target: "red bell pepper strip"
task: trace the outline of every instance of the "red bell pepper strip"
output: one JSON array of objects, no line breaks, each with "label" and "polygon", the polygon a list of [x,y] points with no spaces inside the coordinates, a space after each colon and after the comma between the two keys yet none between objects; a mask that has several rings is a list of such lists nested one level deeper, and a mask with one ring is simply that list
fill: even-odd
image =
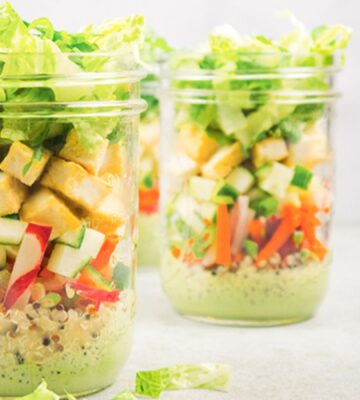
[{"label": "red bell pepper strip", "polygon": [[117,288],[111,291],[102,290],[90,287],[88,285],[75,281],[70,283],[70,287],[76,291],[79,296],[92,302],[96,306],[97,310],[102,302],[108,302],[113,303],[118,301],[120,292]]}]

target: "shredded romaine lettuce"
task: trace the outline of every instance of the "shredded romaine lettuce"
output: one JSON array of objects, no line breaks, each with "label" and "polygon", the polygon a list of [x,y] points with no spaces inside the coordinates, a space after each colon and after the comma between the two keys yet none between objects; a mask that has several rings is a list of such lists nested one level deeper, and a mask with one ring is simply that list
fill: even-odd
[{"label": "shredded romaine lettuce", "polygon": [[231,367],[223,364],[180,364],[172,367],[149,371],[141,371],[136,374],[136,394],[147,396],[158,399],[162,391],[188,389],[202,389],[226,391],[229,389],[231,374]]},{"label": "shredded romaine lettuce", "polygon": [[[15,398],[18,400],[59,400],[60,396],[49,390],[45,381],[43,381],[38,387],[35,391],[28,395],[21,397]],[[73,400],[70,397],[69,400]]]}]

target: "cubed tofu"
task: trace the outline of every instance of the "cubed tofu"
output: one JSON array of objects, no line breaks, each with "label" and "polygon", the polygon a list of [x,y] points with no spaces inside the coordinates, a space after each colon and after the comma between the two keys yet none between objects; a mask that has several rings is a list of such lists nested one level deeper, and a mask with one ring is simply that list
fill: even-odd
[{"label": "cubed tofu", "polygon": [[111,191],[111,186],[101,179],[88,173],[85,169],[76,163],[67,161],[57,158],[53,158],[48,168],[41,181],[42,185],[51,189],[61,194],[69,200],[73,202],[78,206],[90,211],[100,205],[107,195],[109,195]]},{"label": "cubed tofu", "polygon": [[301,165],[310,169],[312,169],[317,165],[323,162],[330,160],[330,156],[326,134],[316,129],[314,129],[309,132],[303,133],[299,141],[294,144],[290,144],[289,149],[289,156],[286,162],[289,165]]},{"label": "cubed tofu", "polygon": [[[33,160],[34,153],[33,149],[20,142],[14,142],[11,146],[8,153],[0,165],[0,169],[16,178],[26,185],[31,187],[35,181],[39,179],[45,167],[51,156],[51,152],[47,150],[43,150],[39,160]],[[26,170],[28,165],[30,167]]]},{"label": "cubed tofu", "polygon": [[139,130],[139,135],[140,145],[146,149],[154,149],[158,146],[159,142],[160,132],[160,125],[159,120],[158,118],[154,118],[153,120],[140,123]]},{"label": "cubed tofu", "polygon": [[100,168],[103,163],[107,150],[109,143],[107,139],[103,139],[103,141],[96,147],[96,151],[92,153],[89,153],[80,142],[77,131],[73,128],[67,135],[65,144],[59,154],[63,158],[69,161],[72,161],[84,167],[90,173],[95,175],[99,172]]},{"label": "cubed tofu", "polygon": [[254,165],[258,168],[265,164],[269,162],[278,161],[284,160],[289,154],[286,142],[283,138],[278,138],[270,137],[256,143],[252,150],[252,160]]},{"label": "cubed tofu", "polygon": [[[171,176],[181,180],[185,180],[199,173],[201,169],[201,165],[185,154],[183,153],[179,153],[170,158],[169,173],[170,171]],[[164,171],[165,175],[168,171]]]},{"label": "cubed tofu", "polygon": [[244,159],[244,154],[240,143],[236,142],[236,143],[222,147],[213,155],[207,163],[203,165],[201,170],[204,177],[212,179],[222,179],[226,177],[231,171],[234,167],[240,164]]},{"label": "cubed tofu", "polygon": [[105,156],[99,172],[99,176],[105,176],[109,175],[122,176],[124,177],[128,175],[129,171],[129,166],[128,159],[127,150],[124,144],[117,143],[119,144],[110,144],[107,148]]},{"label": "cubed tofu", "polygon": [[179,144],[180,148],[189,156],[194,160],[201,163],[207,161],[216,151],[219,147],[218,143],[213,138],[209,137],[207,133],[199,128],[192,124],[185,124],[181,129],[178,136]]},{"label": "cubed tofu", "polygon": [[22,220],[29,222],[52,227],[51,240],[56,238],[68,231],[72,231],[76,229],[81,225],[81,221],[74,214],[61,199],[60,199],[51,191],[45,188],[41,188],[33,193],[25,202],[22,207],[20,214]]},{"label": "cubed tofu", "polygon": [[95,208],[90,212],[85,215],[85,220],[90,227],[103,233],[107,235],[115,233],[118,228],[125,223],[126,219],[126,209],[122,201],[122,197],[120,193],[114,191],[109,194],[97,208]]},{"label": "cubed tofu", "polygon": [[0,217],[6,215],[18,213],[22,204],[25,199],[28,189],[25,185],[15,178],[3,172],[0,172]]}]

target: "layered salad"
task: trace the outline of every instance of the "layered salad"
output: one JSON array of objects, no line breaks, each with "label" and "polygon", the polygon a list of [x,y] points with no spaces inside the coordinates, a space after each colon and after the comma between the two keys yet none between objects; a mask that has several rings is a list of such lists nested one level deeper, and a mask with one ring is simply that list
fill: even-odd
[{"label": "layered salad", "polygon": [[146,27],[144,37],[144,44],[142,48],[142,58],[148,72],[147,76],[142,80],[141,91],[141,96],[147,103],[147,108],[141,115],[141,119],[139,131],[140,143],[140,167],[139,190],[139,226],[138,259],[140,266],[158,266],[160,262],[160,231],[159,204],[159,152],[160,130],[160,109],[158,96],[159,84],[160,65],[172,50],[170,46],[164,38],[155,33],[153,29]]},{"label": "layered salad", "polygon": [[[75,34],[55,30],[48,18],[40,18],[31,22],[23,21],[8,2],[0,5],[0,96],[1,100],[0,125],[0,396],[19,396],[32,392],[44,378],[51,389],[59,393],[85,394],[112,384],[129,353],[135,300],[132,279],[134,271],[134,224],[136,212],[136,146],[138,113],[130,101],[138,91],[135,75],[128,83],[126,68],[135,63],[136,46],[141,39],[143,19],[137,16],[111,20],[97,27],[90,26]],[[119,104],[133,113],[118,113]],[[120,67],[121,79],[116,79]]]},{"label": "layered salad", "polygon": [[342,56],[336,53],[346,47],[351,31],[343,26],[321,26],[309,32],[298,22],[295,29],[276,41],[263,36],[241,36],[229,26],[216,29],[200,52],[173,56],[169,69],[171,85],[168,101],[173,103],[174,117],[165,123],[174,134],[167,142],[167,152],[164,191],[167,249],[162,268],[163,287],[177,311],[187,316],[224,323],[269,325],[294,322],[311,317],[323,298],[327,285],[330,254],[327,244],[328,228],[332,207],[332,185],[331,150],[329,142],[329,121],[330,103],[335,96],[330,84],[330,78],[342,61]]}]

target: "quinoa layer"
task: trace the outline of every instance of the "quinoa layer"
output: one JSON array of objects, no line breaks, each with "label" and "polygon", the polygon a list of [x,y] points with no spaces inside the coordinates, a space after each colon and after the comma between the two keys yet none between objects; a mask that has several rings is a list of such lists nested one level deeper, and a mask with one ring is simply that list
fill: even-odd
[{"label": "quinoa layer", "polygon": [[0,360],[0,396],[21,396],[33,391],[44,378],[51,389],[60,394],[67,392],[75,394],[94,392],[113,383],[128,356],[132,340],[132,326],[134,306],[134,294],[128,290],[121,293],[120,300],[117,304],[103,304],[97,312],[90,313],[74,310],[51,310],[40,308],[35,309],[31,304],[24,311],[12,310],[0,316],[0,351],[2,356]]},{"label": "quinoa layer", "polygon": [[213,319],[225,322],[237,321],[252,324],[278,324],[292,322],[309,318],[313,315],[324,297],[328,283],[329,260],[319,263],[313,261],[308,264],[293,268],[265,269],[259,269],[249,265],[242,266],[235,272],[230,272],[224,268],[220,268],[217,272],[204,270],[199,266],[190,267],[183,264],[169,254],[163,264],[161,271],[163,287],[174,307],[178,312],[186,316]]}]

